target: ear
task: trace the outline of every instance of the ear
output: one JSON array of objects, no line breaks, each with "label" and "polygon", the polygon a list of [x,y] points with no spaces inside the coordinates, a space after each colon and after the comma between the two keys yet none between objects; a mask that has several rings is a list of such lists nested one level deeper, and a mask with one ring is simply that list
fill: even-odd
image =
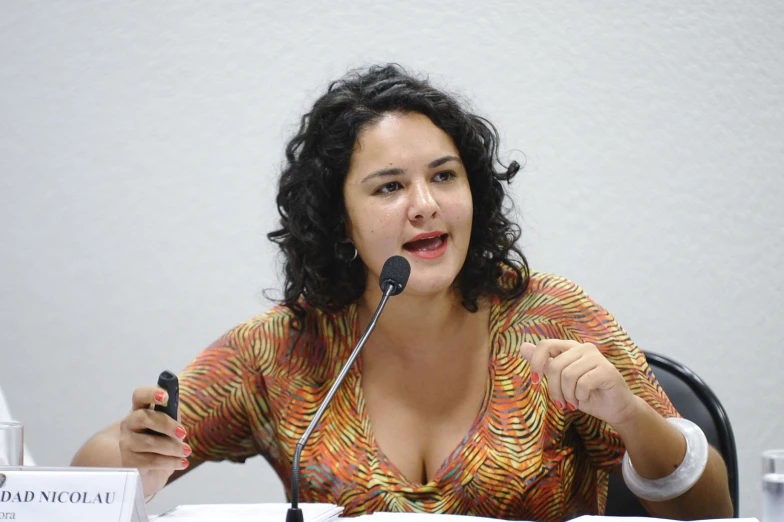
[{"label": "ear", "polygon": [[342,228],[346,238],[353,244],[353,228],[352,223],[347,211],[344,208],[343,215],[340,222],[340,227]]}]

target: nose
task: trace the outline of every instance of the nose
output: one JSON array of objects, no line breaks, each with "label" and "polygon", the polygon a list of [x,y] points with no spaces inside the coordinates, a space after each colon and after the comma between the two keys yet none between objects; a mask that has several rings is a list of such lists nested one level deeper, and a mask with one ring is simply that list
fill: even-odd
[{"label": "nose", "polygon": [[415,221],[433,218],[436,214],[438,209],[438,205],[430,186],[425,182],[413,183],[408,194],[410,195],[408,212],[408,216],[411,221]]}]

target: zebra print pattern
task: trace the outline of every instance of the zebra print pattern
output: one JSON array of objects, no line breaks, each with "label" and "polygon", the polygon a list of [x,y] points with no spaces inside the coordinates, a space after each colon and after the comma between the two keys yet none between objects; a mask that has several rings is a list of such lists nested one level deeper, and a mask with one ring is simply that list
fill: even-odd
[{"label": "zebra print pattern", "polygon": [[[550,274],[532,273],[528,292],[517,301],[492,302],[490,376],[482,408],[473,426],[427,484],[410,483],[385,456],[374,440],[361,389],[361,362],[352,368],[302,454],[301,500],[344,505],[344,517],[383,511],[436,512],[522,520],[564,520],[584,514],[603,514],[610,472],[620,461],[624,452],[619,437],[608,425],[580,411],[562,412],[547,398],[546,383],[532,388],[528,364],[519,353],[520,343],[555,338],[594,343],[619,370],[632,390],[665,417],[678,415],[649,369],[642,353],[607,311],[596,304],[574,283]],[[293,449],[359,337],[357,307],[350,306],[340,313],[326,314],[313,310],[297,343],[289,326],[292,316],[288,310],[280,306],[231,330],[203,352],[180,375],[181,413],[195,461],[227,459],[240,462],[259,453],[272,465],[289,493]]]}]

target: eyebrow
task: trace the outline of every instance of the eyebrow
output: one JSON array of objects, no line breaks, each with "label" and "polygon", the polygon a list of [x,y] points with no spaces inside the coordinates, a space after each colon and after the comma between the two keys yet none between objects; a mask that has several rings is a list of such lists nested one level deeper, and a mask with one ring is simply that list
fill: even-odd
[{"label": "eyebrow", "polygon": [[[363,178],[360,183],[364,183],[369,180],[378,177],[394,176],[403,174],[406,170],[399,168],[390,168],[386,169],[382,169],[375,171]],[[448,162],[453,161],[460,162],[460,159],[454,155],[446,155],[430,162],[425,166],[429,169],[436,168]]]}]

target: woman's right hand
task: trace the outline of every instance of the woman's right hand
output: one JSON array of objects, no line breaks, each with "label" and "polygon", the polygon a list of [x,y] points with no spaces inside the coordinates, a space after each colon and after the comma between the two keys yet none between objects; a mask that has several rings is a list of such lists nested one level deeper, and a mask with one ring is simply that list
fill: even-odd
[{"label": "woman's right hand", "polygon": [[191,452],[191,448],[183,442],[187,434],[181,424],[164,413],[152,409],[154,405],[167,403],[168,397],[166,392],[157,387],[143,387],[135,390],[133,394],[133,405],[131,413],[123,419],[120,425],[120,434],[119,445],[122,467],[138,468],[145,496],[154,494],[164,487],[173,473],[187,468],[189,463],[187,458]]}]

